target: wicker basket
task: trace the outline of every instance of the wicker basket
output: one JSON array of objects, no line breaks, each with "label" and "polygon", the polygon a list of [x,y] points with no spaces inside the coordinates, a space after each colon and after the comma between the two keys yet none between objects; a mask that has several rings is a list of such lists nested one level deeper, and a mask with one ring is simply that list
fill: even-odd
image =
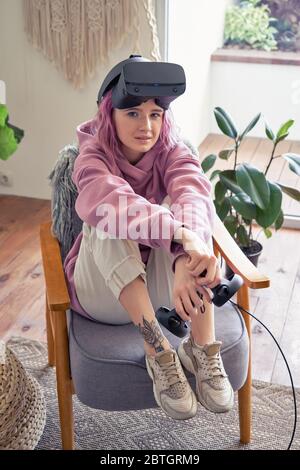
[{"label": "wicker basket", "polygon": [[27,450],[34,449],[38,442],[43,432],[46,418],[46,407],[43,393],[39,384],[24,368],[21,363],[15,355],[3,341],[0,341],[0,449],[12,449]]}]

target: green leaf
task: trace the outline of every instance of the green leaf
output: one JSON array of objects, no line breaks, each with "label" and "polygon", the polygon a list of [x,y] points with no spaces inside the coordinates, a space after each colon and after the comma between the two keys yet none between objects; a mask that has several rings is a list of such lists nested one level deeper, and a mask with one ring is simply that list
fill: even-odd
[{"label": "green leaf", "polygon": [[221,108],[217,106],[214,110],[215,117],[217,122],[218,126],[223,133],[229,137],[233,138],[234,140],[237,136],[237,131],[232,121],[230,116]]},{"label": "green leaf", "polygon": [[263,230],[265,235],[267,238],[271,238],[272,237],[272,233],[270,229],[268,228],[264,228]]},{"label": "green leaf", "polygon": [[258,115],[256,115],[248,125],[240,136],[240,138],[239,140],[241,141],[245,135],[251,131],[257,123],[260,118],[261,114],[260,112]]},{"label": "green leaf", "polygon": [[275,228],[276,231],[280,229],[284,221],[284,215],[282,209],[281,209],[277,218],[278,219],[276,219],[274,224]]},{"label": "green leaf", "polygon": [[257,207],[257,212],[256,221],[261,227],[266,228],[272,225],[275,221],[280,213],[282,201],[282,192],[278,185],[269,181],[267,181],[270,191],[270,198],[268,206],[263,210]]},{"label": "green leaf", "polygon": [[234,148],[230,148],[232,149],[225,149],[221,151],[220,151],[218,155],[220,159],[227,160],[228,160],[230,156],[234,150]]},{"label": "green leaf", "polygon": [[234,193],[238,193],[242,192],[242,191],[241,187],[237,184],[236,177],[236,171],[234,170],[223,170],[219,175],[219,177],[223,184],[230,190]]},{"label": "green leaf", "polygon": [[0,159],[5,160],[7,160],[9,157],[11,155],[16,151],[17,147],[17,143],[15,139],[13,130],[8,127],[0,127]]},{"label": "green leaf", "polygon": [[282,155],[289,163],[289,168],[295,173],[300,176],[300,155],[299,155],[292,153],[287,153]]},{"label": "green leaf", "polygon": [[283,192],[291,197],[297,201],[300,201],[300,193],[297,189],[289,187],[277,182],[277,185],[281,188]]},{"label": "green leaf", "polygon": [[277,143],[285,139],[289,134],[290,133],[286,133],[282,135],[278,138],[276,138],[276,143]]},{"label": "green leaf", "polygon": [[14,134],[14,136],[18,144],[19,144],[22,139],[24,136],[24,131],[21,129],[7,122],[7,127],[11,128],[13,130]]},{"label": "green leaf", "polygon": [[270,190],[265,175],[261,171],[247,163],[242,163],[237,167],[236,172],[236,178],[238,184],[242,189],[260,209],[264,210],[268,207],[270,198]]},{"label": "green leaf", "polygon": [[223,202],[225,195],[227,191],[226,185],[225,187],[221,181],[218,181],[215,186],[215,195],[216,201],[219,205],[220,204]]},{"label": "green leaf", "polygon": [[222,221],[224,220],[228,213],[230,209],[230,203],[228,198],[224,198],[224,200],[219,204],[215,199],[214,201],[216,209],[217,214]]},{"label": "green leaf", "polygon": [[226,228],[232,237],[235,235],[238,223],[237,218],[232,215],[228,215],[223,221]]},{"label": "green leaf", "polygon": [[213,167],[213,166],[217,158],[217,156],[213,154],[210,154],[202,161],[201,166],[205,174],[206,173]]},{"label": "green leaf", "polygon": [[267,123],[265,123],[265,132],[268,138],[272,141],[274,141],[275,137],[274,133],[273,132],[270,127],[269,127]]},{"label": "green leaf", "polygon": [[250,240],[246,230],[244,226],[243,225],[239,225],[239,226],[237,229],[237,238],[239,242],[240,245],[245,246],[249,246]]},{"label": "green leaf", "polygon": [[4,127],[6,123],[6,119],[8,115],[8,111],[6,106],[2,104],[0,104],[0,126],[3,127]]},{"label": "green leaf", "polygon": [[239,214],[246,219],[251,220],[256,218],[256,207],[255,205],[248,196],[244,193],[238,193],[238,194],[231,197],[230,198],[230,202],[231,204],[237,212]]},{"label": "green leaf", "polygon": [[214,170],[210,176],[209,178],[211,182],[212,180],[213,182],[213,178],[214,179],[220,174],[221,170]]},{"label": "green leaf", "polygon": [[277,140],[282,136],[286,134],[287,136],[288,134],[287,132],[290,127],[294,124],[294,120],[288,120],[288,121],[281,125],[281,126],[276,135],[276,140]]}]

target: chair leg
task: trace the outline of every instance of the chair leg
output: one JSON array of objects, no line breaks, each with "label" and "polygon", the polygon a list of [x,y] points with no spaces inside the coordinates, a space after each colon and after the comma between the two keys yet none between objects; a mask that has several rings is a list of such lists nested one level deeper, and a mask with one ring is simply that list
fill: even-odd
[{"label": "chair leg", "polygon": [[[241,311],[247,329],[249,341],[249,357],[247,378],[242,388],[238,392],[239,413],[240,431],[240,442],[244,444],[250,443],[251,439],[252,406],[252,391],[251,387],[252,385],[251,362],[251,317],[245,312]],[[239,290],[237,294],[237,303],[245,309],[249,311],[250,306],[249,299],[249,288],[244,284]],[[213,248],[215,256],[219,257],[220,253],[214,240]]]},{"label": "chair leg", "polygon": [[[242,388],[238,392],[239,411],[240,429],[240,439],[241,443],[245,444],[250,443],[251,439],[252,403],[251,396],[252,392],[251,387],[252,383],[251,364],[251,317],[246,313],[242,311],[242,313],[246,326],[248,334],[249,340],[249,355],[248,372],[246,381]],[[237,294],[237,303],[245,309],[249,311],[249,290],[247,286],[243,285],[239,290]]]},{"label": "chair leg", "polygon": [[55,356],[54,341],[53,330],[51,322],[50,315],[51,314],[49,309],[47,297],[47,293],[46,292],[45,301],[45,306],[46,326],[47,339],[48,353],[48,362],[51,367],[55,366]]},{"label": "chair leg", "polygon": [[56,365],[57,390],[59,409],[61,430],[62,446],[64,450],[74,450],[74,426],[72,400],[72,384],[69,361],[69,349],[66,316],[66,312],[62,311],[55,311],[54,313],[55,331],[55,343]]}]

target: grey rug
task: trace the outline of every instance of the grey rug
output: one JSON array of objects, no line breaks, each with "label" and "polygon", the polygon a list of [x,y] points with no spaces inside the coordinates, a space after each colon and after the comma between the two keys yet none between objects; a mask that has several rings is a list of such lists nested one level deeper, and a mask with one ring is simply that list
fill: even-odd
[{"label": "grey rug", "polygon": [[[213,414],[198,404],[198,414],[193,419],[185,421],[178,421],[168,417],[158,408],[139,411],[125,412],[110,412],[92,409],[84,405],[74,396],[73,401],[75,428],[75,440],[77,449],[96,449],[111,450],[116,449],[129,450],[133,449],[152,450],[232,449],[241,450],[268,449],[287,449],[293,427],[294,412],[291,388],[259,381],[253,381],[253,437],[250,445],[241,445],[239,441],[239,428],[237,395],[234,409],[225,414]],[[61,449],[59,418],[56,391],[55,370],[47,365],[47,344],[16,337],[10,339],[8,343],[28,372],[36,378],[43,389],[47,405],[47,417],[44,432],[38,444],[37,449]],[[300,449],[300,433],[298,429],[291,449]],[[300,389],[297,389],[297,400],[300,404]]]}]

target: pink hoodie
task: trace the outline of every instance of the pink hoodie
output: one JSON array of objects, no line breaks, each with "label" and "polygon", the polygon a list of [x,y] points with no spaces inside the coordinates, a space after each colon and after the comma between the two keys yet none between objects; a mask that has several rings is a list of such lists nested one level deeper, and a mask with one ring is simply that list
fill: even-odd
[{"label": "pink hoodie", "polygon": [[[75,161],[72,179],[77,188],[78,192],[75,208],[80,218],[89,225],[96,227],[102,221],[101,229],[116,238],[132,239],[138,243],[143,262],[147,265],[150,249],[163,248],[173,255],[174,259],[172,268],[174,272],[176,258],[184,252],[182,245],[172,240],[175,230],[184,225],[197,233],[200,238],[206,242],[211,238],[215,214],[214,204],[210,194],[212,185],[203,173],[198,159],[183,142],[179,142],[173,150],[163,155],[156,155],[155,146],[149,151],[134,165],[129,162],[126,157],[115,157],[112,161],[99,151],[91,126],[92,120],[77,126],[80,153]],[[76,295],[74,280],[74,269],[82,238],[82,231],[78,236],[65,260],[64,265],[72,309],[90,318],[80,304]],[[106,204],[115,209],[117,223],[105,225],[99,211]],[[170,209],[160,205],[168,194],[172,204]],[[157,228],[159,236],[153,239],[153,227]],[[126,201],[126,205],[119,202]],[[165,233],[169,234],[167,239]]]}]

